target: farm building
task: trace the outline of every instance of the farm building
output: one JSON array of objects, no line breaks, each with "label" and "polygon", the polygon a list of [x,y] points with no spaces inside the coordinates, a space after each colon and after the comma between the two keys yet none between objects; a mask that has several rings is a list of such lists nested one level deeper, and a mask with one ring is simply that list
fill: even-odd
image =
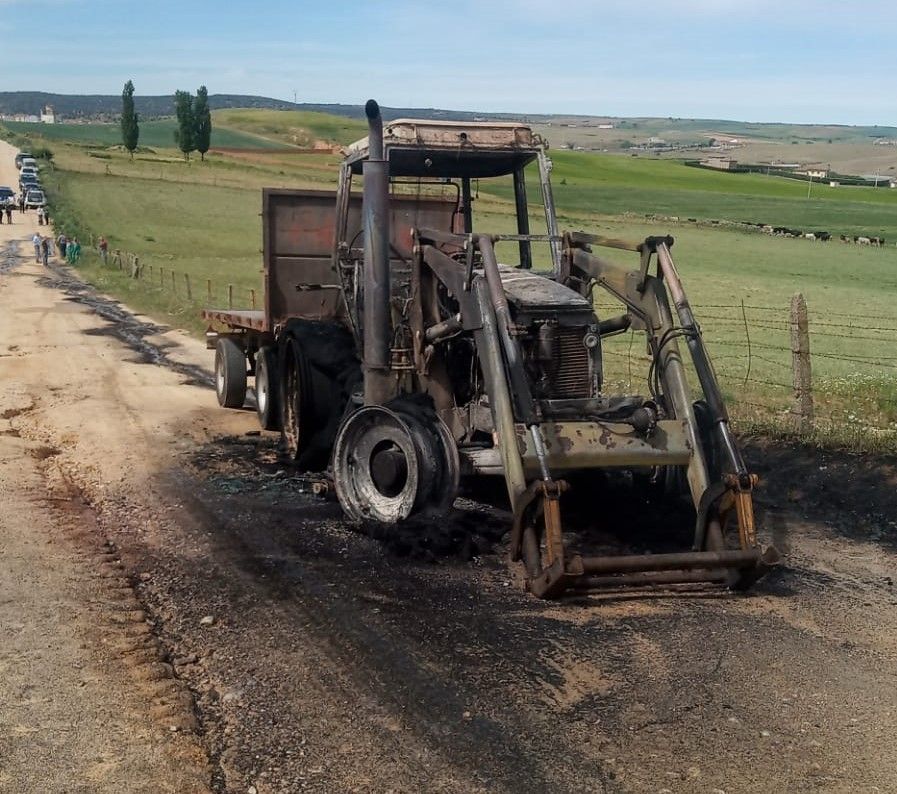
[{"label": "farm building", "polygon": [[700,161],[700,165],[708,167],[723,170],[733,170],[737,164],[737,161],[731,158],[725,157],[708,157]]}]

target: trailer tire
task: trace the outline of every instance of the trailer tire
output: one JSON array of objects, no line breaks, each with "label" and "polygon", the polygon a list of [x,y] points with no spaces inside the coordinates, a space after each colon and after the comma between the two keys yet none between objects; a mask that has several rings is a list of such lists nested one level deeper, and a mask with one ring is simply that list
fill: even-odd
[{"label": "trailer tire", "polygon": [[277,354],[272,347],[262,347],[257,351],[255,365],[255,386],[257,414],[262,429],[272,431],[280,430],[281,424],[279,392],[280,390]]},{"label": "trailer tire", "polygon": [[246,356],[242,348],[232,339],[228,337],[220,337],[216,344],[215,371],[216,394],[220,406],[227,408],[242,408],[245,402],[247,386],[247,363]]}]

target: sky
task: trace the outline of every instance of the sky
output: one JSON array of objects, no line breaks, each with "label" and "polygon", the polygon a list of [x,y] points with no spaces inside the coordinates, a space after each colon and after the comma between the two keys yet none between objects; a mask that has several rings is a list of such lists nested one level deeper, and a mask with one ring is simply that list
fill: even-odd
[{"label": "sky", "polygon": [[366,0],[269,0],[241,3],[181,0],[0,0],[0,91],[26,90],[65,93],[120,94],[125,81],[132,78],[138,94],[170,94],[207,85],[210,93],[254,94],[302,102],[360,104],[370,97],[392,107],[433,107],[492,112],[674,117],[897,126],[897,1],[761,0],[476,0]]}]

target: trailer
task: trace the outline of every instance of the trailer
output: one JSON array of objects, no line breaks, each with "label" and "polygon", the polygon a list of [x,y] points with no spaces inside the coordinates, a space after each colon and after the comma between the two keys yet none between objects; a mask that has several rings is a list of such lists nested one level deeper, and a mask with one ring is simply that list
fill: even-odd
[{"label": "trailer", "polygon": [[[502,477],[513,517],[510,538],[511,564],[522,564],[528,589],[540,598],[595,588],[709,583],[746,588],[779,560],[776,550],[759,546],[751,498],[758,479],[748,471],[737,446],[710,359],[671,253],[673,238],[660,234],[635,243],[558,229],[547,146],[526,124],[397,120],[383,125],[376,102],[368,102],[369,136],[348,148],[335,191],[263,190],[264,309],[260,311],[206,309],[210,345],[215,348],[216,392],[222,407],[243,408],[252,377],[261,427],[281,431],[286,452],[299,470],[328,472],[343,510],[352,520],[389,524],[450,510],[462,478]],[[561,500],[574,482],[587,489],[598,471],[632,471],[693,509],[693,540],[690,550],[631,556],[588,556],[569,549],[561,518]],[[610,394],[603,384],[602,340],[629,330],[643,332],[651,358],[640,394]],[[478,186],[489,179],[506,195],[514,213],[511,229],[484,231],[480,221],[495,222],[494,214],[476,210]],[[598,318],[593,297],[601,288],[620,305],[620,315]],[[635,260],[628,268],[605,257],[604,250],[624,251]],[[530,229],[538,207],[541,230]]]}]

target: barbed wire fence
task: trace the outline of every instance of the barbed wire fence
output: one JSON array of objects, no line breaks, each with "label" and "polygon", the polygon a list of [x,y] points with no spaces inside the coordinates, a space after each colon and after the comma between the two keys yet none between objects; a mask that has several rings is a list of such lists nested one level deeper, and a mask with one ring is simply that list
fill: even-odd
[{"label": "barbed wire fence", "polygon": [[[798,294],[780,305],[738,303],[693,305],[722,388],[737,424],[773,426],[800,435],[831,430],[897,441],[897,309],[893,315],[825,311],[816,316],[802,294]],[[624,336],[605,340],[604,349],[608,385],[628,391],[639,390],[639,374],[645,372],[651,357],[637,331]]]},{"label": "barbed wire fence", "polygon": [[90,255],[109,268],[115,269],[150,288],[166,292],[193,305],[198,309],[215,305],[219,308],[236,309],[261,309],[264,305],[264,296],[261,289],[241,287],[232,283],[224,283],[208,278],[199,278],[186,271],[178,271],[175,267],[155,264],[138,254],[120,249],[109,249],[104,253],[98,248],[97,239],[92,233],[89,237]]}]

